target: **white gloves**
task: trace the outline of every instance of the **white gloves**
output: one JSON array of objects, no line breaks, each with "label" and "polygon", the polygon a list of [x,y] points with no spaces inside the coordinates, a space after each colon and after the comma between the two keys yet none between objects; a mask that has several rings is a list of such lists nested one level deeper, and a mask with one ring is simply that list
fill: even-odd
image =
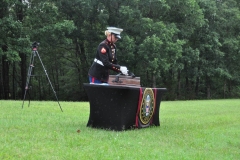
[{"label": "white gloves", "polygon": [[121,65],[120,70],[124,75],[128,75],[128,72],[127,67],[123,66],[122,67]]}]

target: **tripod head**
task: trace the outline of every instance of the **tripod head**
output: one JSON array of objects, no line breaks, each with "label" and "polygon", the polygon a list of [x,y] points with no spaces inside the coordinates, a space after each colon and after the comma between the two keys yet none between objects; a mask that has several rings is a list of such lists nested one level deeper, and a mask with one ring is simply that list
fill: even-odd
[{"label": "tripod head", "polygon": [[32,43],[32,48],[35,49],[40,45],[40,43],[35,41],[35,42]]}]

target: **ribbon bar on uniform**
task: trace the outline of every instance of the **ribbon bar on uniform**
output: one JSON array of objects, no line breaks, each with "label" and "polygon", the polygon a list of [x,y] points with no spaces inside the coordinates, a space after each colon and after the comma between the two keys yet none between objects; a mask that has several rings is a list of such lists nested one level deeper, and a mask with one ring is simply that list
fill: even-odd
[{"label": "ribbon bar on uniform", "polygon": [[95,62],[99,64],[100,65],[104,66],[102,62],[103,61],[97,60],[95,57],[94,62]]}]

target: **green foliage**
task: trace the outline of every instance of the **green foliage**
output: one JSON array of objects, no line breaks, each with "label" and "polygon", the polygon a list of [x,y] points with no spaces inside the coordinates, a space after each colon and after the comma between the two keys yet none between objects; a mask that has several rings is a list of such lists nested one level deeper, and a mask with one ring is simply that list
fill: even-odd
[{"label": "green foliage", "polygon": [[26,32],[24,28],[22,23],[19,21],[13,20],[15,19],[11,16],[8,17],[5,17],[1,19],[0,20],[0,33],[2,38],[0,40],[0,44],[5,45],[6,45],[6,49],[4,52],[2,46],[0,49],[0,55],[6,55],[7,59],[10,61],[19,61],[20,59],[18,55],[18,52],[21,51],[26,51],[26,47],[23,46],[29,46],[29,37],[24,33]]},{"label": "green foliage", "polygon": [[[167,68],[166,63],[158,63],[158,57],[160,61],[160,57],[158,56],[160,52],[160,47],[162,43],[162,42],[159,37],[157,37],[154,35],[150,37],[147,37],[139,47],[139,53],[143,63],[142,63],[144,68],[148,70],[150,70],[154,73],[156,73],[157,69],[160,68]],[[161,62],[164,62],[164,60],[161,56]],[[164,67],[159,67],[158,64],[162,66]]]},{"label": "green foliage", "polygon": [[[87,1],[83,0],[73,0],[69,1],[61,0],[23,1],[3,0],[0,7],[0,71],[1,75],[0,82],[0,99],[5,95],[9,95],[23,87],[26,80],[27,65],[31,50],[31,43],[35,41],[40,42],[39,51],[44,64],[58,93],[63,100],[87,100],[86,96],[82,87],[82,83],[87,82],[87,72],[94,58],[98,44],[105,38],[104,32],[107,26],[123,27],[122,38],[117,44],[118,62],[140,77],[142,86],[163,87],[168,87],[167,99],[197,99],[235,97],[239,94],[236,88],[240,85],[239,69],[240,29],[240,6],[237,0],[222,1],[192,0],[149,0],[106,0],[102,1],[96,0]],[[48,90],[43,85],[48,86],[48,81],[44,77],[41,66],[36,60],[36,66],[33,74],[40,75],[43,82],[36,89],[34,97],[44,97],[36,91]],[[49,99],[55,98],[47,91],[44,98]],[[36,78],[33,82],[35,86],[40,83]],[[18,94],[14,97],[19,100],[22,95]],[[80,96],[72,96],[77,94]]]}]

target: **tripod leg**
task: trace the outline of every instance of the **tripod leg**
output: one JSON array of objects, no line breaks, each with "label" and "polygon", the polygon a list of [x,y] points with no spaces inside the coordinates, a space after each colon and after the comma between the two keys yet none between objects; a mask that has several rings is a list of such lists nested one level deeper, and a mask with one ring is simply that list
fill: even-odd
[{"label": "tripod leg", "polygon": [[[24,97],[23,98],[22,109],[24,105],[24,101],[26,97],[26,93],[28,92],[29,98],[30,96],[28,89],[29,91],[29,85],[31,77],[31,75],[34,65],[33,66],[34,60],[35,55],[36,57],[35,52],[36,51],[33,51],[31,57],[30,58],[30,62],[28,70],[27,79],[26,83]],[[28,107],[30,105],[30,97],[29,99],[29,104]]]},{"label": "tripod leg", "polygon": [[59,102],[58,98],[54,89],[48,75],[46,70],[40,57],[40,56],[36,50],[36,53],[41,63],[43,68],[48,80],[51,87],[54,93],[59,106],[62,112],[63,112],[62,108]]},{"label": "tripod leg", "polygon": [[28,108],[29,106],[30,108],[30,99],[31,101],[30,91],[28,89],[28,93],[27,91],[29,98]]}]

